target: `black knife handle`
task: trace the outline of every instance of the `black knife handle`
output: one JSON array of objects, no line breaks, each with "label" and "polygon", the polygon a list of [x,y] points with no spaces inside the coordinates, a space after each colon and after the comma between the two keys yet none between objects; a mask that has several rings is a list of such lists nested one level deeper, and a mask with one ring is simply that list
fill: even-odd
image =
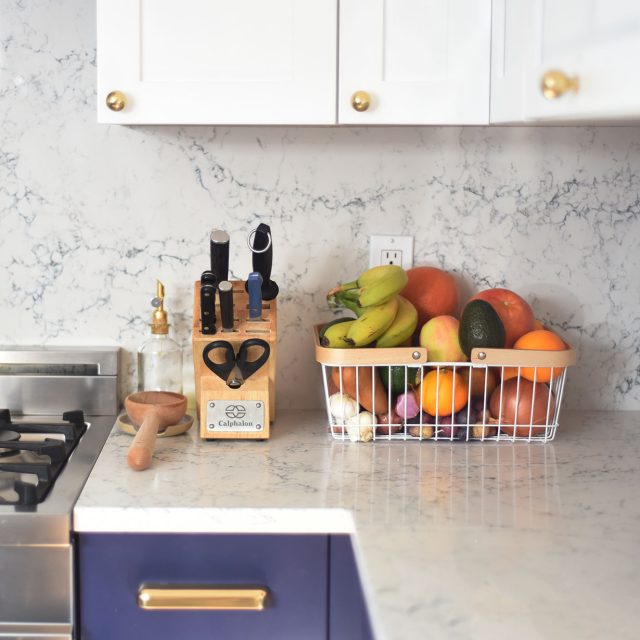
[{"label": "black knife handle", "polygon": [[201,275],[201,279],[200,280],[201,284],[210,284],[217,288],[218,281],[217,278],[213,272],[209,270],[205,270]]},{"label": "black knife handle", "polygon": [[229,258],[229,243],[230,239],[227,232],[220,230],[213,230],[210,236],[210,248],[211,270],[216,277],[218,282],[228,280]]},{"label": "black knife handle", "polygon": [[201,284],[200,291],[201,319],[201,332],[205,335],[211,335],[216,333],[215,320],[215,294],[216,288],[212,284],[207,283]]},{"label": "black knife handle", "polygon": [[219,284],[218,290],[219,292],[220,310],[222,329],[226,331],[232,331],[234,327],[234,308],[232,284],[228,281],[224,281]]},{"label": "black knife handle", "polygon": [[277,284],[271,280],[271,276],[273,255],[273,245],[270,227],[266,224],[260,223],[255,231],[252,248],[252,259],[253,271],[261,274],[263,279],[262,290],[262,296],[263,300],[272,300],[278,295],[279,289]]}]

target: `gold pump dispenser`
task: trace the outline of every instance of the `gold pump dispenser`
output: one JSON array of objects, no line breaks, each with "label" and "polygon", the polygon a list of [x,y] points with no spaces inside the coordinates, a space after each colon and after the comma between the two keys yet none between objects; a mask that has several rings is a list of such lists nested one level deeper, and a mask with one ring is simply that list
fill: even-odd
[{"label": "gold pump dispenser", "polygon": [[165,291],[163,283],[157,280],[156,296],[152,299],[151,304],[155,309],[152,315],[151,328],[151,334],[168,334],[168,329],[169,327],[167,313],[164,309],[164,303]]}]

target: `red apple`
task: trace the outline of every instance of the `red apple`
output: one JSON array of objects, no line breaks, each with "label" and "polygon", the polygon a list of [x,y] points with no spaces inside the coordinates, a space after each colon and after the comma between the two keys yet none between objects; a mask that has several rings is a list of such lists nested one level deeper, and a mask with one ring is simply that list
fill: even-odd
[{"label": "red apple", "polygon": [[479,299],[489,302],[499,316],[504,326],[505,332],[505,348],[511,348],[517,339],[534,329],[535,321],[533,311],[528,303],[516,293],[507,289],[499,288],[493,288],[481,292],[472,297],[471,300]]}]

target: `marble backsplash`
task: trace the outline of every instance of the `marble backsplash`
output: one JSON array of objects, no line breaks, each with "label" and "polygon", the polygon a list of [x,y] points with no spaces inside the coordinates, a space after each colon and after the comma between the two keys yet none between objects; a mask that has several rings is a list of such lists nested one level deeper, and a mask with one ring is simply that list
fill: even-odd
[{"label": "marble backsplash", "polygon": [[135,349],[146,338],[156,277],[165,282],[174,333],[189,355],[193,282],[208,265],[208,233],[213,228],[225,228],[232,237],[231,271],[234,278],[245,278],[251,264],[246,238],[261,220],[271,225],[275,237],[274,278],[279,284],[278,406],[306,408],[322,402],[319,368],[313,357],[311,325],[331,316],[324,303],[324,292],[337,281],[355,276],[366,266],[370,233],[406,234],[415,236],[415,263],[441,266],[457,274],[464,296],[480,288],[505,285],[531,301],[538,318],[560,331],[579,351],[579,364],[569,374],[565,407],[640,409],[640,157],[640,127],[436,128],[294,128],[130,127],[97,125],[95,114],[95,10],[92,2],[40,0],[0,5],[0,342],[9,344],[58,343],[120,344],[123,348],[123,393],[135,384]]}]

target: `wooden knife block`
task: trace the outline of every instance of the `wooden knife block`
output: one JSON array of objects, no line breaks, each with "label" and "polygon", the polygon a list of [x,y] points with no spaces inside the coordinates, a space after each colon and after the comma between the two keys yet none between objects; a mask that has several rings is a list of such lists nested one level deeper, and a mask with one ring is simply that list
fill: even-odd
[{"label": "wooden knife block", "polygon": [[[234,332],[222,332],[221,326],[219,302],[216,300],[216,333],[211,335],[203,335],[201,331],[200,294],[200,282],[195,282],[192,340],[197,410],[200,426],[200,437],[204,439],[268,439],[270,435],[270,424],[275,418],[276,334],[276,300],[263,302],[263,320],[257,322],[248,320],[248,295],[245,291],[243,281],[233,281],[234,321]],[[203,352],[207,344],[219,340],[225,340],[232,345],[236,354],[244,341],[251,338],[261,338],[270,345],[270,355],[268,360],[256,373],[245,379],[244,384],[238,389],[233,389],[207,367],[203,359]],[[264,422],[259,429],[229,431],[231,430],[218,431],[207,422],[207,412],[211,402],[237,400],[241,408],[243,403],[264,403]],[[260,353],[260,349],[256,347],[249,350],[249,358],[253,361]],[[210,358],[217,362],[215,351],[210,353]]]}]

